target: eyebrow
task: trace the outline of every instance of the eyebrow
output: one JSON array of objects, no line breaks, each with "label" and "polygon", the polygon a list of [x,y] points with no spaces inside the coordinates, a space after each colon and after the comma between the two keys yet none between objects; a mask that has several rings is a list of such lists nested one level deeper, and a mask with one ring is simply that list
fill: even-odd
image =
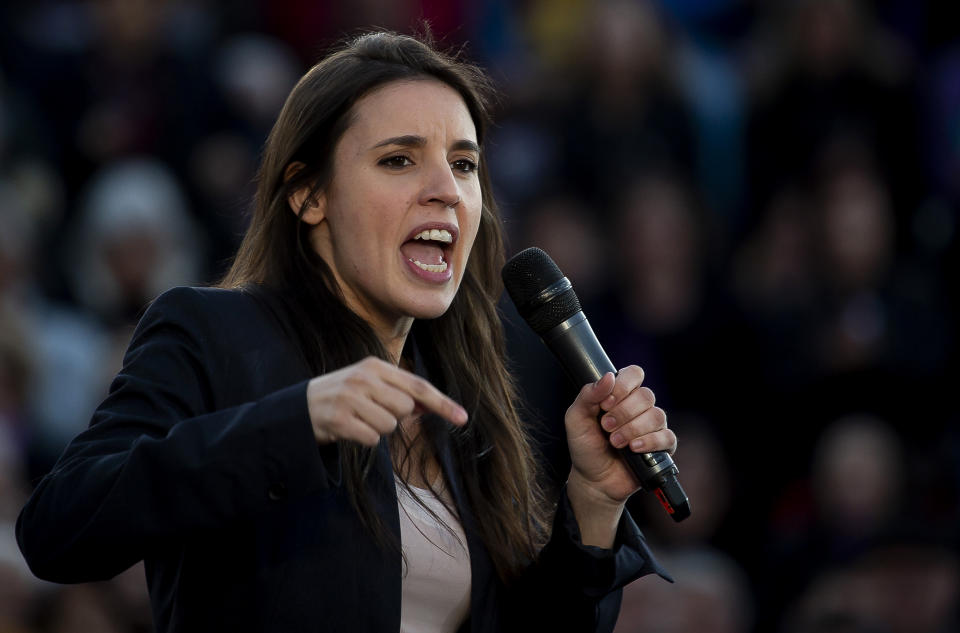
[{"label": "eyebrow", "polygon": [[[373,149],[390,145],[396,145],[408,147],[423,147],[428,143],[425,137],[414,135],[403,135],[385,139],[374,145]],[[454,141],[451,150],[468,150],[480,154],[480,148],[477,143],[466,139]]]}]

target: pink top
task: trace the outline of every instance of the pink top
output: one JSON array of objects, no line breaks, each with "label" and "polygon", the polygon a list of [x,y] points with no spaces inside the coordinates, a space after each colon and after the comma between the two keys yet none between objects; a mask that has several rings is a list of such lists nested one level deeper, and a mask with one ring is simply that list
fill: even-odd
[{"label": "pink top", "polygon": [[[396,483],[400,515],[401,542],[405,560],[403,566],[400,633],[454,633],[468,616],[470,604],[471,572],[469,553],[466,548],[466,538],[458,517],[448,511],[441,500],[428,490],[411,486],[414,494],[448,526],[443,526],[420,505],[397,478]],[[440,493],[446,500],[450,495],[444,488]]]}]

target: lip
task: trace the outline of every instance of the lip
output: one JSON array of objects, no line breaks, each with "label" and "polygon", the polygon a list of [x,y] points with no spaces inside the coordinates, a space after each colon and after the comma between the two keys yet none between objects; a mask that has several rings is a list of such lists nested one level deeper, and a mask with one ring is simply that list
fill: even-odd
[{"label": "lip", "polygon": [[447,269],[440,273],[423,270],[411,261],[400,255],[409,270],[416,276],[425,281],[433,283],[444,283],[453,278],[453,272],[452,251],[459,238],[459,230],[457,226],[451,223],[441,222],[429,222],[417,226],[408,235],[403,243],[411,241],[417,235],[425,230],[435,229],[448,231],[451,235],[452,241],[442,247],[444,259],[447,263]]}]

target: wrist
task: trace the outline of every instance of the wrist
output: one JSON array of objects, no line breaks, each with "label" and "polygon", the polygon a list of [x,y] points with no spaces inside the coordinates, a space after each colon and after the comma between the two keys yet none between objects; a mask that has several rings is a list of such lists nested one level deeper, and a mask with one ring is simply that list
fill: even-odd
[{"label": "wrist", "polygon": [[608,549],[613,546],[618,525],[626,503],[614,499],[589,484],[573,469],[567,481],[567,495],[581,534],[582,544]]}]

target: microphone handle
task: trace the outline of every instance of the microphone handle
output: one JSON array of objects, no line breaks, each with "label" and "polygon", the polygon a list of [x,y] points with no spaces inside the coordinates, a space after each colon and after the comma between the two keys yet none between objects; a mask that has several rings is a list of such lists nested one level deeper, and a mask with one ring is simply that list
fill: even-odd
[{"label": "microphone handle", "polygon": [[[575,315],[545,333],[542,338],[544,342],[560,360],[571,380],[578,386],[597,381],[608,372],[618,373],[601,346],[583,312],[579,310]],[[678,479],[678,469],[669,453],[662,451],[647,453],[636,453],[627,446],[618,449],[620,456],[636,477],[643,490],[653,492],[669,515],[678,523],[690,515],[689,500]]]}]

